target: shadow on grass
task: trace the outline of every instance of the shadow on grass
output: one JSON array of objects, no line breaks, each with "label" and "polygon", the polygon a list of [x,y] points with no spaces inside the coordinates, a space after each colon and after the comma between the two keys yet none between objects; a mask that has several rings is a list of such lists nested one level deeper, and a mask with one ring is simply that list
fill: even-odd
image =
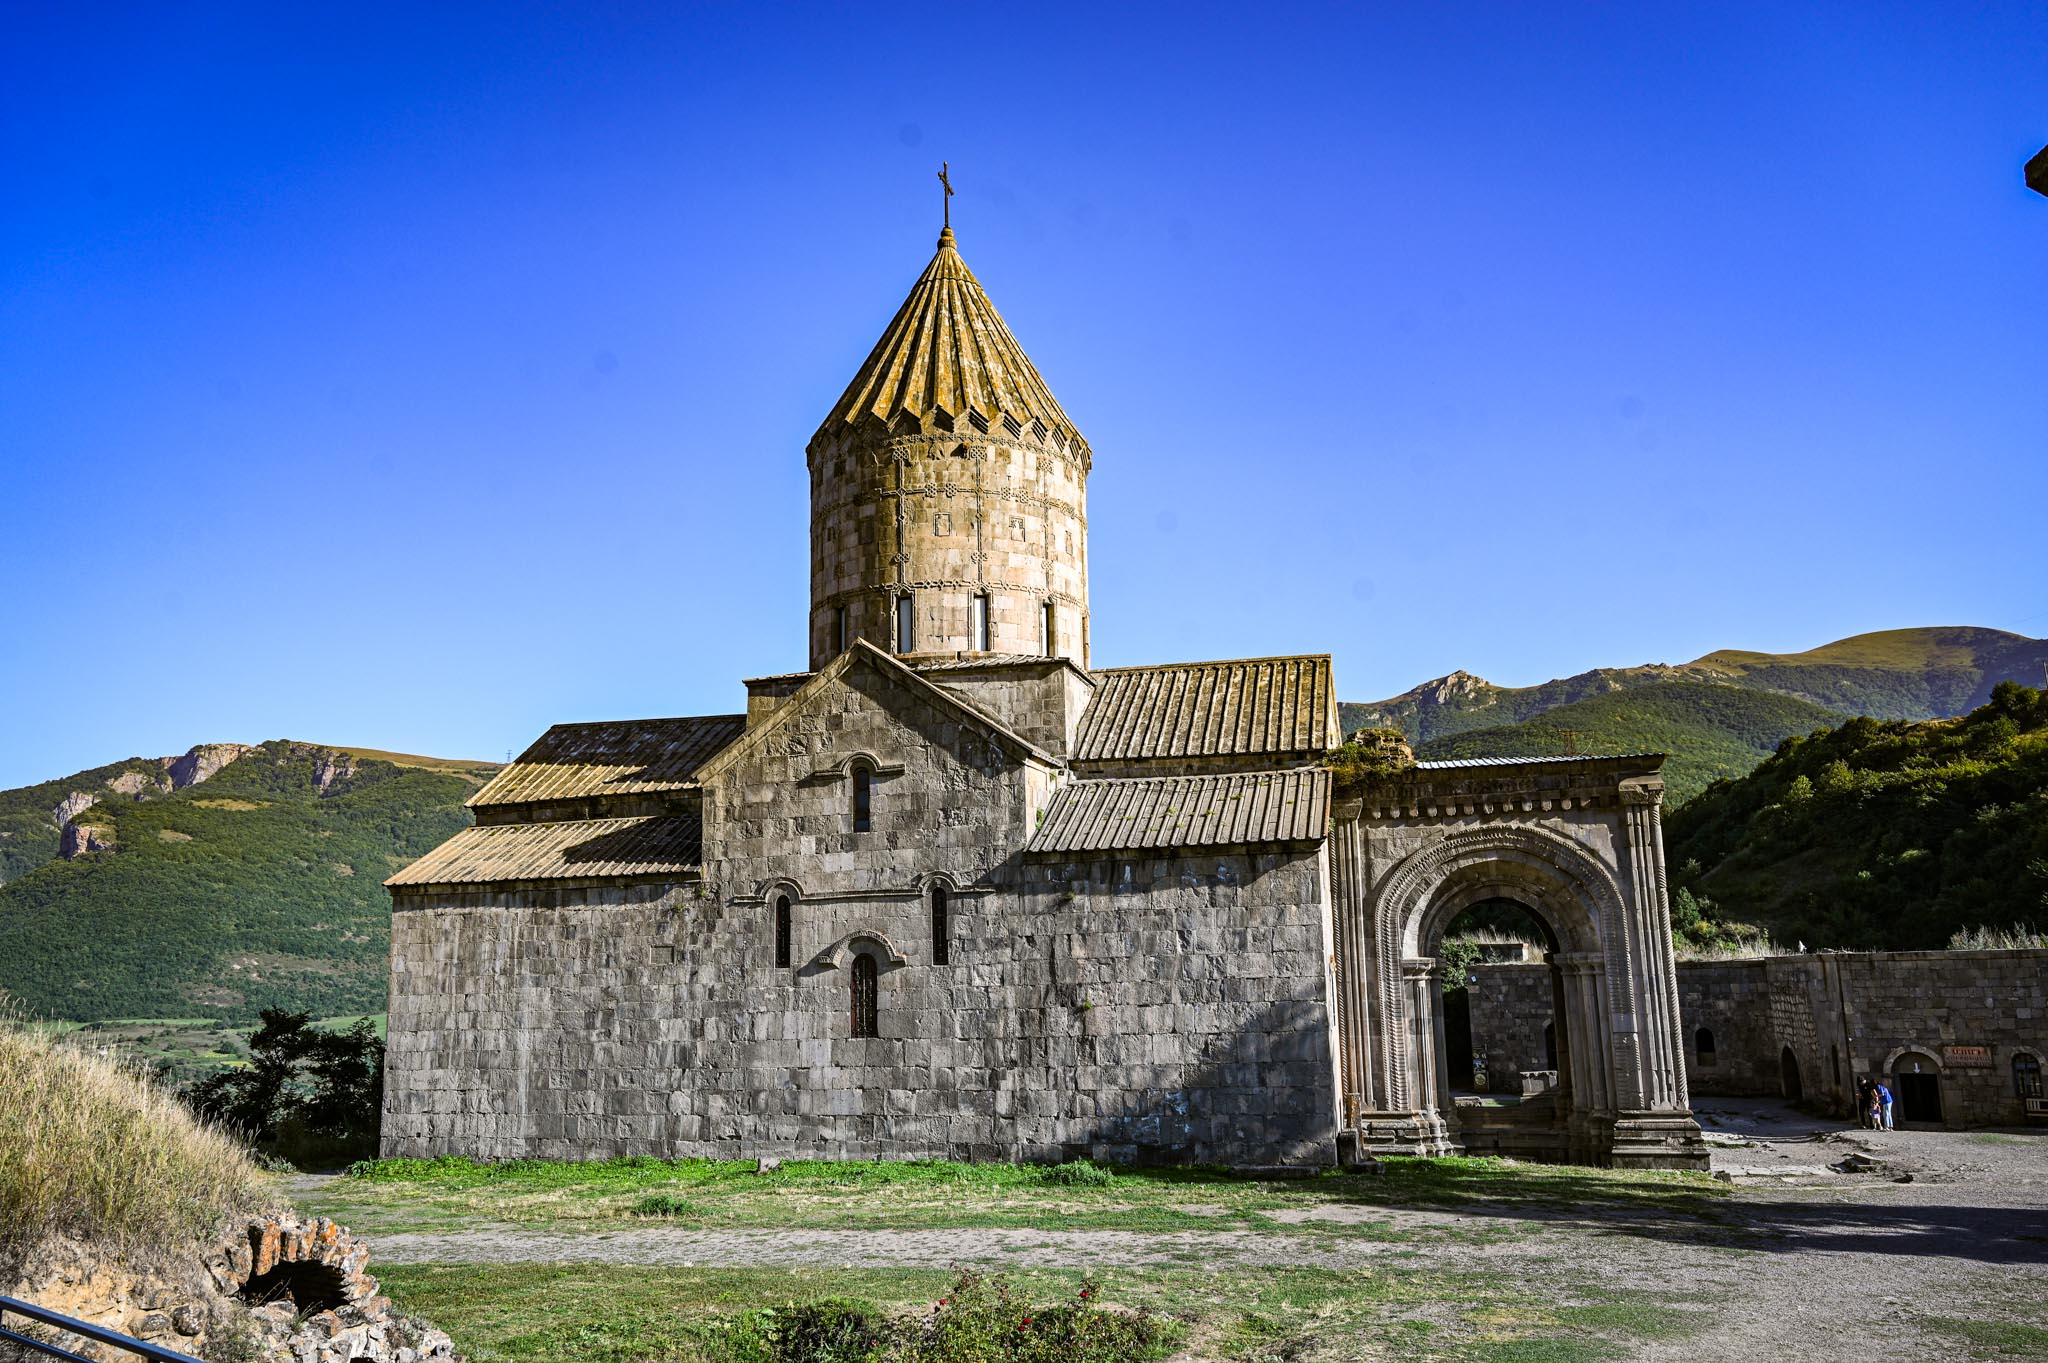
[{"label": "shadow on grass", "polygon": [[1833,1201],[1745,1200],[1719,1193],[1695,1175],[1670,1184],[1563,1166],[1500,1166],[1489,1160],[1394,1161],[1383,1178],[1344,1182],[1385,1184],[1355,1193],[1334,1177],[1317,1181],[1317,1189],[1330,1199],[1380,1206],[1435,1207],[1477,1217],[1492,1216],[1691,1245],[1715,1243],[1764,1252],[1793,1253],[1824,1252],[1955,1258],[1991,1264],[2028,1265],[2048,1263],[2048,1238],[2038,1209],[1952,1205],[1873,1205]]}]

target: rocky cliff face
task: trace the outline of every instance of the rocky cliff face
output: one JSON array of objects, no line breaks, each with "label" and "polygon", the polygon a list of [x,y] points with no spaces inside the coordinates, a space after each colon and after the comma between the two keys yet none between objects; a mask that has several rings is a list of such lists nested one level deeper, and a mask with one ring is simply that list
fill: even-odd
[{"label": "rocky cliff face", "polygon": [[325,752],[317,760],[314,772],[314,781],[317,788],[324,796],[336,782],[350,780],[356,775],[356,758],[350,753]]},{"label": "rocky cliff face", "polygon": [[177,790],[202,783],[232,762],[255,749],[251,746],[231,743],[197,745],[181,757],[165,759],[173,790]]},{"label": "rocky cliff face", "polygon": [[82,824],[68,820],[61,829],[60,856],[69,861],[90,853],[112,851],[115,845],[115,834],[111,827],[95,824]]},{"label": "rocky cliff face", "polygon": [[[157,758],[122,771],[104,781],[106,791],[133,800],[144,800],[202,783],[231,763],[256,749],[245,744],[222,743],[197,745],[181,756]],[[79,817],[105,797],[98,791],[72,791],[51,812],[51,819],[60,831],[59,855],[68,861],[89,853],[113,850],[114,830],[104,824],[78,824]]]}]

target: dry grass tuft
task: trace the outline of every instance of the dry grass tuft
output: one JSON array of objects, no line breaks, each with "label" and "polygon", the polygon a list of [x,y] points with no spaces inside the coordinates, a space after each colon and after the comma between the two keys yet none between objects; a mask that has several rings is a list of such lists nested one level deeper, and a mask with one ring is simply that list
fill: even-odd
[{"label": "dry grass tuft", "polygon": [[177,1099],[118,1062],[72,1049],[54,1037],[31,1029],[0,997],[0,1260],[59,1236],[129,1257],[169,1254],[217,1231],[227,1218],[255,1211],[275,1200],[270,1183],[237,1141],[197,1120]]},{"label": "dry grass tuft", "polygon": [[2048,932],[2039,931],[2027,924],[2019,924],[2004,928],[1980,926],[1959,931],[1951,936],[1947,949],[1961,951],[1988,950],[2023,950],[2048,948]]}]

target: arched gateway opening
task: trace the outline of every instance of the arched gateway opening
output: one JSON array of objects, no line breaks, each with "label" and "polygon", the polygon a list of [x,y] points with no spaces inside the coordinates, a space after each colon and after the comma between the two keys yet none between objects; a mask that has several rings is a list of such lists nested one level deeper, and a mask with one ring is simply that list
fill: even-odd
[{"label": "arched gateway opening", "polygon": [[1568,1152],[1559,1110],[1560,986],[1555,959],[1561,950],[1555,933],[1543,918],[1514,898],[1485,899],[1454,916],[1435,952],[1442,991],[1446,1065],[1455,1138],[1468,1153],[1499,1153],[1529,1158],[1562,1159]]},{"label": "arched gateway opening", "polygon": [[1558,1161],[1594,1159],[1588,1118],[1613,1111],[1599,1069],[1602,1049],[1596,1023],[1599,962],[1597,883],[1577,883],[1571,871],[1590,876],[1591,867],[1569,867],[1576,856],[1570,849],[1510,845],[1472,846],[1422,895],[1410,916],[1403,944],[1413,943],[1404,963],[1425,970],[1437,988],[1414,999],[1429,1010],[1429,1027],[1446,1044],[1454,992],[1443,989],[1446,943],[1457,943],[1461,926],[1477,926],[1530,941],[1534,980],[1513,982],[1509,990],[1528,999],[1510,999],[1489,1018],[1484,1005],[1472,1039],[1481,1048],[1492,1042],[1512,1064],[1498,1077],[1489,1071],[1487,1095],[1473,1093],[1469,1075],[1453,1071],[1449,1044],[1438,1046],[1435,1074],[1424,1075],[1425,1094],[1444,1122],[1446,1144],[1470,1153],[1495,1153]]},{"label": "arched gateway opening", "polygon": [[[1341,903],[1338,962],[1346,1141],[1359,1154],[1505,1153],[1530,1158],[1639,1167],[1704,1168],[1706,1151],[1688,1109],[1658,817],[1655,759],[1538,759],[1474,771],[1460,764],[1420,765],[1400,783],[1367,791],[1350,828],[1340,808],[1332,862]],[[1484,974],[1457,945],[1475,920],[1507,935],[1507,917],[1523,925],[1524,960],[1511,968],[1521,1002],[1502,1012],[1469,993],[1470,1029],[1453,1044],[1456,971]],[[1488,1054],[1486,1094],[1477,1093],[1471,1066]]]}]

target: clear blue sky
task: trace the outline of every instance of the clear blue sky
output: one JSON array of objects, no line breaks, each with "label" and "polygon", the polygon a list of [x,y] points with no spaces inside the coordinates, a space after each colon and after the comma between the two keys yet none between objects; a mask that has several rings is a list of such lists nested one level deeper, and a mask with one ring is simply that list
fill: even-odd
[{"label": "clear blue sky", "polygon": [[802,667],[808,572],[804,443],[930,256],[941,158],[952,161],[961,249],[1097,453],[1090,493],[1094,643],[1100,665],[1329,649],[1344,697],[1373,700],[1459,667],[1517,685],[1598,666],[1684,660],[1720,646],[1794,650],[1872,628],[1960,622],[2048,634],[2048,201],[2023,189],[2021,163],[2048,138],[2048,7],[1932,5],[1632,7],[949,6],[443,7],[11,7],[0,61],[0,787],[211,740],[285,738],[497,758],[556,721],[740,709],[739,678]]}]

